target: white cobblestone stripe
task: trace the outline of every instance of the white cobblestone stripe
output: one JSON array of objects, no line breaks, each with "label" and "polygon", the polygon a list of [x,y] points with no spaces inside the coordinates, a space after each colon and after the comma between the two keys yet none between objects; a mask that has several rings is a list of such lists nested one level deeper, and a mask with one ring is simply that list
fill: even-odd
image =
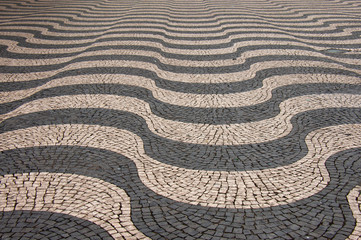
[{"label": "white cobblestone stripe", "polygon": [[292,129],[291,118],[296,115],[306,111],[325,108],[351,107],[361,107],[361,96],[356,94],[327,94],[311,95],[292,98],[285,101],[280,104],[280,113],[275,117],[259,121],[239,124],[217,125],[185,123],[161,118],[152,113],[148,103],[138,99],[124,96],[104,95],[98,95],[84,94],[86,95],[65,96],[41,99],[30,102],[23,105],[10,113],[2,115],[0,119],[3,120],[23,114],[54,109],[79,108],[88,108],[92,107],[119,110],[134,113],[144,118],[149,129],[156,135],[169,139],[186,143],[210,145],[235,145],[257,143],[275,140],[283,137],[290,133]]},{"label": "white cobblestone stripe", "polygon": [[[246,37],[243,41],[234,43],[231,47],[211,49],[195,49],[194,41],[189,40],[184,44],[173,42],[174,47],[164,46],[160,43],[151,41],[148,34],[144,36],[140,34],[133,34],[128,36],[137,40],[132,41],[126,40],[113,40],[91,43],[86,46],[82,46],[70,48],[45,48],[41,49],[37,48],[32,48],[31,45],[27,46],[19,46],[18,41],[0,39],[0,43],[7,46],[7,52],[21,54],[25,52],[30,56],[40,53],[45,58],[50,58],[46,55],[55,54],[64,54],[68,53],[75,54],[79,56],[87,56],[87,51],[97,48],[115,47],[114,51],[117,46],[129,46],[135,49],[130,53],[135,54],[137,47],[151,47],[152,51],[145,52],[144,56],[152,55],[157,56],[161,53],[160,61],[163,58],[166,63],[172,64],[181,63],[181,65],[194,66],[217,66],[239,64],[243,63],[247,57],[263,56],[276,52],[276,55],[294,53],[301,55],[310,54],[321,57],[325,57],[325,52],[319,52],[331,48],[327,45],[323,46],[311,46],[305,43],[284,37],[284,41],[270,39],[269,41],[261,40],[257,40],[256,36],[250,35],[248,38],[254,37],[254,40],[247,40]],[[226,59],[215,61],[208,61],[204,55],[215,55],[236,54],[238,49],[247,49],[245,53],[233,60]],[[189,62],[163,57],[164,54],[173,54],[177,56],[185,56],[190,55],[197,56],[202,60],[195,61],[190,58]],[[338,56],[327,55],[327,59],[342,61],[352,64],[358,64],[351,58],[341,58]],[[340,48],[346,51],[346,55],[350,55],[359,53],[358,49],[348,48]],[[269,47],[262,54],[253,48],[262,48],[266,45],[270,45],[279,50],[277,51]],[[303,48],[305,51],[297,51],[291,48]],[[149,39],[148,41],[136,39],[141,37]],[[105,40],[112,37],[120,37],[118,36],[109,35]],[[44,60],[40,58],[37,64],[41,64]],[[202,41],[203,44],[207,44],[208,41]],[[160,52],[151,52],[155,49]],[[25,64],[36,64],[36,62],[28,63]],[[288,44],[288,49],[284,46]],[[181,49],[182,46],[187,49]],[[161,41],[165,41],[163,38]],[[200,48],[205,45],[201,45]],[[17,63],[15,60],[13,63]],[[249,50],[251,48],[254,50]]]},{"label": "white cobblestone stripe", "polygon": [[45,84],[37,87],[22,90],[5,92],[0,92],[0,103],[4,103],[24,99],[43,90],[63,86],[69,86],[81,84],[121,84],[140,87],[150,90],[153,94],[154,98],[165,103],[180,106],[207,108],[225,108],[249,106],[262,103],[272,98],[272,90],[283,86],[287,86],[299,84],[322,83],[360,84],[360,79],[356,77],[331,74],[291,74],[280,76],[267,78],[263,81],[263,85],[255,90],[237,93],[219,94],[199,94],[178,92],[161,88],[157,86],[153,80],[145,77],[118,74],[114,75],[108,74],[93,74],[88,75],[59,78],[52,80]]},{"label": "white cobblestone stripe", "polygon": [[[45,69],[41,71],[36,70],[29,73],[12,73],[6,72],[0,74],[0,78],[5,80],[2,82],[25,81],[27,82],[55,76],[58,74],[70,71],[94,68],[132,68],[137,67],[146,70],[154,72],[160,77],[170,81],[185,83],[230,83],[244,81],[255,77],[258,71],[270,69],[275,66],[290,67],[295,67],[331,68],[349,71],[350,68],[342,66],[342,63],[329,63],[319,59],[306,61],[293,59],[280,61],[274,60],[273,61],[271,56],[268,61],[259,62],[252,64],[243,71],[240,67],[239,71],[232,73],[207,73],[207,69],[205,68],[200,72],[195,74],[191,73],[192,70],[187,67],[189,73],[178,73],[161,70],[157,64],[145,62],[126,60],[106,60],[99,59],[92,61],[84,61],[71,63],[57,69],[53,69],[46,71],[47,66],[40,66]],[[361,73],[361,70],[351,68],[352,72],[356,75]],[[6,69],[10,69],[13,67],[7,66],[2,66]],[[176,65],[171,65],[171,67],[176,67]],[[17,67],[13,69],[16,71]]]},{"label": "white cobblestone stripe", "polygon": [[30,173],[0,176],[0,211],[9,211],[24,210],[53,212],[65,214],[73,216],[93,222],[109,232],[114,239],[149,239],[136,229],[133,224],[130,217],[131,212],[130,205],[130,199],[126,192],[114,185],[95,178],[65,173],[34,172]]},{"label": "white cobblestone stripe", "polygon": [[[268,44],[276,45],[282,45],[286,42],[295,46],[311,47],[317,50],[324,50],[328,48],[330,41],[320,41],[319,44],[292,36],[292,30],[289,35],[286,31],[281,31],[275,30],[271,32],[262,33],[234,34],[230,33],[219,36],[221,39],[197,41],[191,39],[187,40],[171,40],[167,36],[168,32],[145,28],[141,29],[137,28],[133,30],[141,31],[138,33],[132,33],[132,29],[128,29],[122,32],[111,30],[105,30],[100,33],[96,31],[96,40],[103,40],[99,43],[93,39],[80,39],[76,41],[79,47],[72,47],[71,41],[59,40],[46,40],[47,35],[55,37],[62,34],[49,32],[47,28],[39,27],[34,23],[35,27],[28,27],[30,31],[38,31],[45,35],[42,39],[34,38],[34,34],[26,33],[27,27],[19,27],[10,25],[2,27],[3,33],[9,36],[20,36],[29,39],[26,46],[18,46],[16,41],[1,39],[0,43],[8,46],[8,51],[15,53],[42,54],[47,53],[51,54],[74,53],[79,53],[93,47],[97,47],[117,45],[145,46],[161,48],[165,53],[184,54],[203,54],[207,53],[213,55],[218,54],[233,53],[239,48],[247,46],[254,46],[267,44],[267,41],[263,40],[262,37],[267,36],[272,37],[268,42]],[[353,25],[350,18],[350,23],[345,26],[334,26],[343,29],[341,37],[347,33],[346,37],[358,29],[352,29]],[[56,44],[63,45],[64,48],[56,49],[48,48],[49,45]],[[204,49],[205,45],[227,45],[223,47]],[[358,40],[350,39],[348,44],[357,44]],[[41,44],[45,45],[39,48],[32,47],[34,44]],[[6,32],[7,28],[14,29],[18,29],[16,33],[11,31]],[[127,40],[126,38],[139,38],[139,40],[131,41]],[[350,48],[342,48],[353,52],[358,49]],[[190,35],[184,34],[187,37],[197,37],[194,33]],[[84,37],[89,32],[82,34],[76,34]],[[183,34],[178,33],[175,35],[179,37]],[[226,35],[230,35],[229,38],[223,39]],[[124,38],[124,40],[116,40],[116,38]],[[154,36],[154,31],[159,34]],[[248,40],[253,38],[255,40]]]},{"label": "white cobblestone stripe", "polygon": [[[332,61],[336,63],[344,63],[358,66],[358,59],[349,58],[343,59],[330,56],[326,56],[322,52],[318,52],[305,49],[300,50],[298,49],[282,49],[281,47],[278,49],[272,49],[250,50],[242,54],[241,56],[234,60],[232,59],[195,61],[189,60],[183,60],[166,57],[159,53],[149,50],[148,51],[132,49],[122,49],[102,50],[81,52],[75,56],[72,56],[60,58],[40,59],[36,61],[29,61],[29,59],[20,59],[0,58],[0,61],[3,65],[11,67],[22,66],[41,66],[48,65],[67,64],[77,59],[83,59],[92,56],[99,56],[100,58],[106,56],[117,56],[121,55],[126,56],[144,56],[152,58],[160,64],[175,66],[190,67],[201,67],[205,68],[210,67],[225,67],[237,64],[244,64],[252,58],[272,56],[284,56],[291,55],[303,57],[314,57],[319,59],[319,61]],[[33,49],[21,49],[21,51],[26,51],[27,53],[31,53]],[[248,45],[248,47],[254,47],[254,45]],[[141,66],[141,63],[136,64]],[[122,46],[119,42],[118,45]],[[124,44],[122,45],[126,46],[128,45]],[[134,47],[134,44],[130,45]]]},{"label": "white cobblestone stripe", "polygon": [[[87,16],[80,16],[75,13],[58,14],[55,12],[48,11],[51,17],[33,16],[16,21],[25,25],[16,27],[13,29],[32,29],[40,31],[42,35],[53,36],[63,36],[55,30],[61,30],[70,31],[68,36],[77,37],[99,36],[105,33],[116,32],[114,29],[109,29],[109,26],[125,27],[129,30],[141,29],[145,36],[147,31],[154,29],[173,35],[172,30],[177,31],[177,37],[184,35],[191,29],[199,29],[197,32],[192,34],[198,37],[209,34],[208,31],[217,31],[211,36],[221,36],[229,33],[233,38],[242,36],[241,32],[257,31],[261,32],[266,30],[278,33],[293,33],[295,37],[305,38],[303,36],[318,36],[315,31],[324,31],[330,36],[345,36],[346,33],[350,33],[354,27],[358,26],[354,18],[346,16],[342,17],[342,21],[333,15],[323,15],[323,18],[312,19],[315,21],[303,22],[304,33],[299,35],[299,22],[287,22],[281,23],[260,18],[254,19],[248,19],[248,21],[242,21],[238,19],[236,14],[218,19],[198,21],[182,19],[176,22],[168,16],[160,14],[154,13],[151,21],[145,17],[141,17],[145,12],[139,12],[132,15],[131,10],[117,16],[105,18],[99,15],[99,22],[86,22]],[[196,44],[215,44],[225,42],[218,40],[210,40],[206,41],[192,41]],[[0,24],[3,29],[11,29],[12,23],[5,22]],[[79,26],[88,31],[81,35],[79,30]],[[347,31],[335,31],[339,28],[345,28]],[[39,24],[39,21],[43,21],[47,20],[46,24]],[[179,39],[178,41],[186,43],[188,41]],[[170,41],[165,37],[159,36],[166,40]],[[129,34],[126,30],[124,34]],[[230,29],[232,26],[237,28]],[[32,23],[32,26],[27,25]],[[77,22],[82,24],[76,24]]]},{"label": "white cobblestone stripe", "polygon": [[[208,17],[215,23],[203,23],[200,21],[193,21],[191,26],[187,25],[187,21],[178,18],[176,23],[171,17],[169,13],[157,13],[155,9],[152,19],[146,19],[149,21],[135,22],[136,18],[149,13],[149,9],[137,11],[130,9],[126,12],[119,12],[118,17],[100,18],[98,22],[86,22],[88,16],[79,17],[79,15],[69,13],[65,14],[59,14],[50,12],[45,25],[52,29],[44,32],[48,34],[55,30],[61,30],[70,32],[69,36],[73,36],[72,31],[79,31],[79,27],[85,30],[91,31],[97,30],[94,32],[87,32],[85,36],[94,35],[99,37],[98,31],[101,31],[102,35],[107,32],[113,27],[125,27],[126,32],[133,30],[140,30],[144,32],[152,30],[157,30],[169,36],[193,36],[197,37],[208,36],[217,37],[226,35],[237,36],[243,36],[239,33],[243,31],[247,33],[250,31],[262,33],[262,30],[268,32],[287,33],[284,35],[307,40],[308,36],[319,37],[311,42],[326,41],[327,37],[340,36],[350,37],[350,29],[359,22],[351,16],[336,17],[330,14],[323,14],[316,17],[317,13],[309,13],[309,19],[290,22],[285,22],[275,21],[269,18],[256,17],[249,14],[233,14],[228,12],[228,16],[233,16],[232,22],[226,21],[218,20],[213,17]],[[35,20],[44,20],[37,15],[25,18],[30,23]],[[249,15],[248,21],[250,20],[253,22],[241,21],[236,17],[245,16]],[[300,27],[301,22],[306,29],[300,31],[295,27]],[[333,31],[340,27],[344,27],[347,31]],[[318,31],[322,30],[326,35],[319,35]],[[352,21],[350,25],[346,25],[347,20]],[[129,16],[133,16],[133,21],[129,21]],[[192,33],[188,32],[191,30],[197,30]],[[63,19],[68,16],[72,19]],[[159,20],[159,16],[164,18]],[[11,23],[6,23],[4,24],[11,25]],[[19,19],[17,22],[23,22]]]},{"label": "white cobblestone stripe", "polygon": [[28,128],[5,133],[0,135],[0,143],[7,143],[0,146],[2,151],[11,149],[37,146],[70,145],[91,147],[104,149],[116,152],[133,160],[137,167],[139,176],[143,184],[158,194],[176,201],[194,205],[225,208],[262,208],[287,204],[309,197],[325,188],[329,180],[328,172],[324,165],[328,157],[338,152],[357,147],[361,147],[361,126],[356,124],[334,126],[320,129],[308,134],[305,140],[308,148],[308,153],[305,157],[294,163],[287,166],[260,170],[238,172],[234,171],[210,171],[185,169],[158,162],[145,154],[142,140],[136,135],[124,130],[94,125],[67,125],[52,125]]},{"label": "white cobblestone stripe", "polygon": [[353,232],[352,233],[347,239],[352,240],[357,240],[361,238],[361,186],[357,186],[351,190],[347,197],[351,209],[353,213],[353,215],[356,220],[356,227],[355,227]]}]

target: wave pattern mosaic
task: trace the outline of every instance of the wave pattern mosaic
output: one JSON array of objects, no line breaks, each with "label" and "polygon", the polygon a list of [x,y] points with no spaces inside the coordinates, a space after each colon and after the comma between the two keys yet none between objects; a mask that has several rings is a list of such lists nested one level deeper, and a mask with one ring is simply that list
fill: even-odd
[{"label": "wave pattern mosaic", "polygon": [[361,239],[361,2],[354,0],[251,0],[133,0],[0,0],[0,239],[318,239]]}]

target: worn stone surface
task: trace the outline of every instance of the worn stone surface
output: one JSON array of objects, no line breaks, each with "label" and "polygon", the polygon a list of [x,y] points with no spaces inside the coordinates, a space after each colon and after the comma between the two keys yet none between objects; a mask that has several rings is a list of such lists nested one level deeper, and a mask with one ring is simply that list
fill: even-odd
[{"label": "worn stone surface", "polygon": [[12,1],[0,0],[0,239],[326,239],[361,239],[361,70],[361,3],[353,0],[329,1],[262,1],[215,0],[177,1],[156,0],[124,1],[111,0],[89,1]]}]

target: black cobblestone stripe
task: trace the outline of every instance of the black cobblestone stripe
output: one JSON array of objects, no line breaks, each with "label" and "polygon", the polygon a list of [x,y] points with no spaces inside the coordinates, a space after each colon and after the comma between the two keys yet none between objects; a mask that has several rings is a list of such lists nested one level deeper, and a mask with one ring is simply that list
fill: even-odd
[{"label": "black cobblestone stripe", "polygon": [[[207,61],[220,60],[233,59],[241,56],[245,53],[256,50],[276,50],[274,49],[283,50],[302,50],[306,52],[322,53],[324,55],[328,57],[336,57],[341,60],[342,59],[361,59],[361,54],[354,54],[350,53],[346,54],[336,54],[331,52],[325,51],[319,51],[314,49],[314,48],[296,45],[295,46],[295,41],[289,41],[294,43],[293,44],[275,45],[249,45],[242,47],[238,47],[236,51],[232,53],[216,54],[204,56],[205,55],[185,54],[180,54],[168,52],[160,48],[146,45],[138,45],[134,46],[130,45],[110,45],[102,46],[90,47],[84,50],[71,52],[72,53],[40,54],[27,54],[8,51],[7,46],[5,45],[0,45],[0,56],[12,59],[54,59],[58,58],[76,56],[82,54],[82,53],[93,52],[108,50],[140,50],[144,51],[157,53],[166,58],[173,59],[181,60],[200,61],[198,62]],[[133,38],[128,38],[131,40],[136,40]],[[150,41],[151,39],[145,38]],[[201,49],[204,46],[200,46]]]},{"label": "black cobblestone stripe", "polygon": [[42,90],[26,98],[12,102],[0,104],[0,114],[8,113],[24,104],[38,99],[47,98],[58,96],[86,94],[104,94],[133,97],[144,101],[148,103],[151,109],[152,113],[165,119],[190,123],[215,124],[231,124],[258,121],[274,117],[280,113],[279,105],[284,101],[291,98],[301,96],[315,94],[333,94],[338,93],[353,94],[357,94],[361,93],[361,85],[356,84],[320,83],[312,84],[297,84],[280,87],[272,90],[272,97],[267,101],[257,104],[243,107],[223,108],[204,108],[179,106],[163,102],[153,97],[152,91],[141,87],[119,84],[85,84],[62,86]]},{"label": "black cobblestone stripe", "polygon": [[85,68],[63,71],[51,77],[29,81],[24,81],[0,83],[0,91],[12,91],[31,88],[40,86],[54,79],[63,77],[84,75],[93,74],[122,74],[145,77],[155,81],[157,87],[178,92],[202,94],[223,94],[250,91],[261,87],[264,79],[271,77],[292,74],[335,74],[339,75],[360,77],[361,80],[361,75],[352,71],[335,68],[307,67],[276,67],[257,71],[254,77],[250,79],[242,81],[226,83],[188,83],[168,80],[158,76],[156,72],[140,68],[120,67],[98,67],[96,68]]},{"label": "black cobblestone stripe", "polygon": [[356,64],[350,64],[322,57],[318,57],[305,55],[298,55],[294,56],[290,55],[267,55],[247,58],[244,63],[217,67],[195,67],[174,65],[163,63],[158,59],[154,57],[133,55],[99,55],[97,56],[93,56],[79,57],[63,63],[37,66],[0,66],[0,73],[25,73],[34,72],[53,71],[61,69],[75,63],[91,61],[114,61],[118,60],[135,61],[139,62],[140,66],[143,63],[149,63],[153,64],[162,71],[187,74],[217,74],[241,72],[250,69],[253,64],[277,61],[309,61],[327,63],[334,63],[352,70],[353,69],[361,69],[361,66]]},{"label": "black cobblestone stripe", "polygon": [[[45,147],[18,149],[1,152],[0,158],[1,174],[12,174],[37,171],[44,172],[72,173],[101,179],[113,184],[126,191],[131,199],[132,221],[139,230],[152,239],[174,239],[178,237],[186,239],[207,239],[213,236],[225,239],[265,238],[270,233],[273,238],[300,239],[344,239],[351,234],[355,225],[355,220],[349,207],[346,196],[352,188],[360,183],[360,171],[361,149],[350,149],[331,156],[325,163],[330,176],[330,182],[322,191],[308,198],[290,204],[267,208],[253,209],[230,209],[201,207],[173,201],[156,194],[143,185],[137,174],[137,168],[131,160],[113,152],[98,149],[70,146]],[[95,164],[100,167],[92,168]]]},{"label": "black cobblestone stripe", "polygon": [[[238,13],[234,11],[245,9],[234,6],[231,8],[225,8],[221,5],[211,5],[207,4],[203,5],[191,4],[203,8],[202,11],[195,11],[193,6],[186,9],[184,5],[181,7],[187,11],[178,11],[173,8],[180,6],[169,3],[167,8],[161,5],[156,6],[148,5],[136,6],[133,4],[105,5],[101,3],[94,5],[90,2],[86,6],[78,4],[67,3],[67,6],[60,5],[50,7],[45,5],[43,8],[52,10],[48,12],[43,11],[39,14],[48,13],[48,14],[57,13],[61,13],[64,15],[74,15],[78,17],[89,18],[95,18],[94,16],[103,14],[107,11],[113,15],[125,16],[130,16],[130,18],[137,16],[145,17],[144,16],[146,12],[149,19],[152,19],[156,16],[164,16],[174,22],[180,21],[180,19],[196,19],[198,24],[207,21],[216,22],[226,17],[239,20],[240,18],[245,17],[248,19],[259,19],[266,20],[270,22],[289,23],[300,23],[318,22],[319,19],[329,19],[331,14],[317,11],[312,12],[312,9],[309,9],[308,14],[298,8],[294,8],[290,6],[281,6],[283,12],[278,11],[275,15],[273,11],[264,11],[270,6],[266,6],[263,11],[267,15],[257,12],[246,12]],[[0,3],[0,5],[9,11],[4,13],[4,16],[11,16],[15,14],[19,15],[33,12],[30,7],[22,4],[6,4]],[[358,19],[357,16],[341,12],[331,18],[353,18]],[[352,10],[360,6],[348,3],[349,7],[341,6],[339,3],[336,8],[339,9]],[[124,14],[121,10],[125,8],[125,7],[132,8],[134,12]],[[206,14],[205,16],[197,16],[197,13]],[[154,12],[149,12],[149,8],[153,8]],[[108,17],[107,16],[101,15],[103,19]],[[40,7],[39,5],[33,7],[36,9]],[[93,16],[85,15],[86,14],[92,14]],[[12,5],[17,5],[17,7],[13,7]],[[117,13],[113,11],[117,9]],[[24,8],[19,7],[24,5]],[[323,18],[320,16],[326,16]]]},{"label": "black cobblestone stripe", "polygon": [[[10,211],[0,212],[0,235],[2,239],[52,239],[95,239],[93,240],[113,239],[108,232],[96,224],[73,216],[59,213],[40,211],[35,211],[17,210],[15,211]],[[14,233],[13,229],[17,229]]]},{"label": "black cobblestone stripe", "polygon": [[[36,22],[42,17],[47,18],[53,15],[57,19],[48,19],[46,23],[57,23],[61,26],[75,26],[87,23],[92,23],[99,22],[99,17],[110,20],[100,20],[105,23],[100,26],[103,27],[109,27],[114,26],[114,18],[118,17],[123,21],[138,19],[136,21],[141,21],[142,19],[154,21],[161,20],[170,26],[179,26],[177,25],[171,25],[177,23],[188,23],[193,25],[204,24],[208,24],[207,27],[220,27],[229,23],[233,24],[242,23],[259,23],[276,27],[286,27],[303,29],[313,27],[321,28],[323,27],[327,27],[331,24],[343,24],[348,22],[359,23],[359,17],[345,14],[334,15],[332,16],[326,13],[302,14],[302,12],[298,12],[300,16],[290,16],[277,18],[268,16],[253,14],[247,14],[227,13],[225,12],[202,17],[190,16],[186,18],[179,15],[172,15],[172,14],[159,11],[150,13],[148,11],[146,17],[144,13],[134,11],[133,13],[126,9],[128,7],[123,7],[123,12],[120,10],[118,14],[114,14],[114,9],[110,10],[111,15],[107,15],[103,14],[108,10],[102,9],[97,14],[94,10],[82,12],[78,9],[71,10],[71,7],[66,7],[66,12],[57,6],[58,12],[53,9],[45,14],[44,11],[35,15],[25,14],[24,18],[17,18],[4,21],[2,22],[10,24],[16,24],[23,23],[25,19]],[[24,11],[13,12],[13,14],[5,12],[2,15],[3,17],[8,16],[16,16]],[[65,19],[69,22],[82,24],[69,24],[60,19]],[[305,25],[296,26],[291,24],[298,24],[301,23]],[[245,18],[244,21],[240,21],[240,18]],[[54,29],[54,31],[60,31],[60,29]],[[95,28],[93,32],[98,32]],[[314,25],[306,25],[312,23]]]},{"label": "black cobblestone stripe", "polygon": [[[98,16],[93,16],[78,14],[67,12],[65,16],[63,11],[56,12],[52,11],[47,14],[38,14],[35,16],[30,16],[24,19],[15,19],[0,26],[21,26],[42,27],[46,28],[51,32],[65,32],[65,30],[55,28],[59,26],[64,27],[71,27],[67,33],[79,33],[87,31],[80,29],[75,29],[82,27],[91,27],[95,28],[92,33],[103,32],[102,28],[106,27],[110,29],[122,28],[122,24],[144,24],[133,28],[150,28],[149,24],[155,24],[164,25],[167,31],[175,31],[167,28],[191,29],[195,28],[199,29],[216,28],[221,28],[216,32],[223,32],[230,29],[240,29],[238,28],[224,25],[251,24],[255,25],[242,26],[242,30],[248,28],[255,29],[260,28],[265,29],[275,29],[292,33],[310,33],[310,31],[301,31],[301,29],[316,28],[320,31],[312,31],[312,33],[328,33],[343,32],[342,29],[353,27],[357,27],[357,25],[343,25],[349,23],[361,23],[359,19],[350,16],[340,17],[318,18],[306,21],[306,20],[291,22],[292,21],[281,22],[266,20],[245,15],[239,15],[239,17],[223,17],[219,19],[191,21],[185,21],[173,19],[166,17],[161,17],[163,14],[156,14],[150,19],[139,14],[131,14],[131,16],[126,16],[129,14],[119,14],[119,20],[114,20],[115,16],[104,16],[104,13],[99,13]],[[297,26],[289,23],[316,23],[312,25]],[[55,19],[50,19],[45,23],[39,19],[43,18],[47,18],[53,14]],[[322,28],[330,27],[330,25],[337,25],[331,30],[322,30]],[[105,23],[101,25],[84,25],[84,23]],[[175,23],[182,23],[193,24],[189,26],[179,25]],[[240,18],[248,18],[241,22]],[[189,32],[187,31],[177,30],[180,32]],[[103,19],[99,21],[99,15]],[[57,23],[55,27],[52,23]],[[242,31],[236,31],[232,33],[241,32]],[[39,22],[38,25],[34,23]],[[101,29],[96,30],[97,27]],[[32,23],[28,23],[30,20]],[[107,18],[112,18],[107,20]]]},{"label": "black cobblestone stripe", "polygon": [[[287,28],[291,27],[286,25],[272,26],[261,26],[259,22],[252,22],[256,25],[250,26],[242,26],[243,31],[239,31],[239,26],[222,26],[228,23],[220,23],[215,25],[187,26],[180,26],[152,20],[150,21],[124,21],[107,24],[107,21],[99,21],[96,23],[104,22],[104,25],[101,25],[101,28],[108,27],[107,31],[112,29],[116,30],[135,29],[139,28],[163,30],[169,33],[192,34],[197,34],[201,33],[204,34],[213,33],[215,34],[230,31],[224,34],[224,36],[218,36],[214,39],[227,39],[227,37],[237,34],[254,33],[266,33],[270,30],[277,30],[268,32],[270,33],[283,34],[301,39],[327,40],[336,39],[342,39],[344,40],[355,39],[358,31],[354,31],[350,34],[345,36],[324,36],[318,37],[295,35],[293,34],[327,34],[344,33],[346,29],[360,27],[357,25],[342,25],[348,22],[353,23],[359,23],[361,26],[361,21],[353,20],[355,21],[329,21],[335,24],[341,23],[333,29],[327,30],[322,30],[322,27],[329,26],[330,22],[323,23],[320,25],[315,25],[307,26],[307,28],[314,28],[321,30],[311,30],[307,31],[299,29],[293,25],[294,31]],[[57,29],[52,25],[22,23],[21,22],[17,24],[7,24],[1,26],[11,26],[16,27],[20,26],[37,27],[41,27],[46,29],[50,32],[57,32],[76,33],[82,31],[72,30],[63,30]],[[95,28],[100,26],[98,25],[80,25],[74,23],[95,22],[93,21],[82,21],[69,18],[67,19],[75,24],[66,23],[58,20],[53,22],[58,24],[63,27],[78,28],[94,27]],[[55,40],[65,40],[70,39],[66,37],[57,37],[44,34],[39,31],[32,30],[36,33],[36,38],[45,39],[53,38]],[[30,32],[31,30],[25,29],[17,29],[12,32]],[[83,37],[72,38],[77,40],[86,39],[91,39],[94,37],[82,36]],[[205,30],[208,28],[222,28],[215,30]],[[148,24],[165,25],[163,26],[153,26]],[[27,18],[26,21],[32,21],[32,18]],[[103,31],[100,28],[99,30],[94,32],[94,33]],[[136,26],[128,25],[126,24],[137,24]],[[176,27],[180,29],[179,30],[171,29]],[[232,24],[236,24],[237,22],[233,20]],[[100,36],[105,35],[103,34],[105,33],[97,35]],[[45,16],[36,16],[40,18]],[[286,30],[281,27],[287,27]],[[145,34],[148,31],[143,30]],[[251,30],[244,31],[249,28]],[[183,28],[187,30],[181,30]]]},{"label": "black cobblestone stripe", "polygon": [[[269,41],[271,38],[263,37],[244,37],[234,38],[226,42],[222,43],[207,45],[208,44],[198,45],[186,45],[173,43],[154,37],[158,35],[173,40],[198,40],[195,37],[171,36],[159,31],[138,31],[134,30],[129,32],[133,34],[148,34],[152,37],[144,38],[118,37],[114,38],[109,37],[107,38],[97,39],[97,42],[106,42],[128,40],[148,41],[161,43],[165,47],[180,49],[218,49],[230,47],[239,42],[262,40]],[[6,35],[1,35],[0,39],[4,39],[17,41],[19,46],[31,48],[67,48],[84,47],[93,45],[95,41],[91,41],[84,43],[79,43],[73,42],[70,44],[46,44],[38,43],[38,44],[26,42],[26,38],[22,37]],[[271,41],[280,41],[300,43],[310,46],[342,48],[356,49],[361,47],[359,43],[341,43],[343,44],[332,43],[314,42],[302,41],[302,38],[298,39],[299,37],[295,35],[279,32],[286,37],[273,37]],[[306,39],[321,40],[349,40],[358,39],[359,32],[355,31],[350,35],[337,37],[313,38],[310,37]],[[235,34],[240,34],[236,32],[233,34],[229,33],[222,36],[202,38],[199,40],[209,40],[226,39]],[[44,36],[44,39],[53,39],[53,36]],[[39,33],[36,33],[36,37],[39,37]],[[243,34],[247,34],[247,32],[240,32]],[[268,33],[270,34],[274,33],[273,31]],[[73,39],[68,37],[69,40]]]},{"label": "black cobblestone stripe", "polygon": [[309,111],[298,114],[291,119],[292,130],[287,136],[271,141],[253,144],[249,144],[230,146],[222,146],[191,144],[172,140],[158,136],[149,130],[147,124],[144,119],[137,115],[127,112],[105,109],[90,109],[70,109],[52,110],[22,115],[5,120],[0,125],[0,133],[29,127],[53,124],[87,124],[113,127],[130,131],[139,136],[143,141],[146,154],[157,161],[187,169],[208,170],[242,171],[272,168],[287,165],[295,162],[304,157],[309,152],[304,140],[308,133],[318,129],[330,126],[345,124],[354,124],[361,123],[361,108],[332,108]]}]

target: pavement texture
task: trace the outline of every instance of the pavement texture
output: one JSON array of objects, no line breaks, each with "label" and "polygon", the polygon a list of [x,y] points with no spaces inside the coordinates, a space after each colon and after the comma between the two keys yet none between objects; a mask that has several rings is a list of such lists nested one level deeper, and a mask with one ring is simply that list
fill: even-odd
[{"label": "pavement texture", "polygon": [[0,239],[277,239],[361,239],[361,0],[260,0],[254,1],[232,0],[19,0],[0,0]]}]

